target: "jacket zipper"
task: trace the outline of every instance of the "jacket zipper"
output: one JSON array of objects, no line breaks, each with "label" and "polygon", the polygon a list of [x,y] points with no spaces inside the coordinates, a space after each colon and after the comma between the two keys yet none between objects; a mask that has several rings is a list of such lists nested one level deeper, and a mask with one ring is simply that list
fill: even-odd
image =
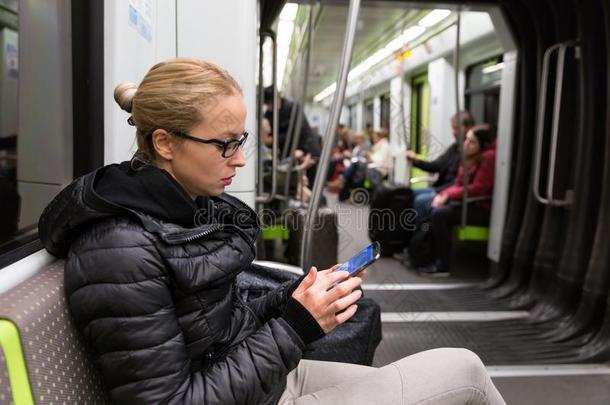
[{"label": "jacket zipper", "polygon": [[178,244],[191,242],[198,239],[206,236],[221,229],[221,227],[219,226],[215,226],[210,228],[205,231],[186,237],[178,237],[174,238],[170,237],[167,237],[167,241],[171,243],[172,244]]}]

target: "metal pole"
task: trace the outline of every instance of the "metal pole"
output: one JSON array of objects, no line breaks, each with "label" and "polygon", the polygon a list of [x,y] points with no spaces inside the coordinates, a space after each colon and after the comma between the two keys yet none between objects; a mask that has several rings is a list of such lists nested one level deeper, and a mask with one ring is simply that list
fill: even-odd
[{"label": "metal pole", "polygon": [[463,190],[461,220],[461,225],[462,227],[466,226],[467,216],[467,203],[469,178],[466,157],[464,151],[464,146],[465,134],[463,133],[462,120],[460,114],[459,77],[459,67],[461,23],[461,6],[458,6],[456,28],[456,44],[453,57],[454,71],[455,101],[456,107],[456,117],[458,128],[458,149],[461,154],[461,160],[463,171]]},{"label": "metal pole", "polygon": [[294,154],[300,141],[302,124],[304,115],[304,106],[306,99],[306,94],[308,83],[312,40],[313,20],[313,1],[309,7],[309,12],[307,32],[307,45],[305,50],[304,69],[301,92],[299,95],[299,106],[295,129],[294,134],[290,148],[288,159],[289,164],[285,179],[285,196],[288,198],[291,176],[292,170],[291,172]]},{"label": "metal pole", "polygon": [[263,151],[263,118],[264,120],[263,111],[264,100],[263,71],[263,53],[264,35],[259,35],[259,66],[258,89],[258,103],[257,107],[258,125],[257,149],[258,167],[258,197],[264,194],[264,166],[262,149]]},{"label": "metal pole", "polygon": [[348,17],[342,52],[340,67],[337,77],[337,88],[335,92],[328,123],[324,139],[324,143],[317,173],[315,178],[311,202],[308,208],[305,231],[302,244],[301,253],[301,264],[305,273],[311,266],[311,249],[313,233],[313,228],[326,176],[326,172],[330,159],[332,150],[336,136],[336,129],[340,116],[341,108],[343,104],[347,82],[347,78],[352,56],[356,28],[360,5],[360,0],[350,0],[348,12]]},{"label": "metal pole", "polygon": [[272,40],[273,44],[272,74],[273,78],[272,82],[273,90],[273,117],[272,130],[273,134],[272,155],[272,186],[270,194],[257,197],[255,202],[265,204],[274,200],[276,195],[277,185],[278,141],[278,126],[279,120],[278,101],[277,78],[277,42],[274,34],[270,33],[262,33],[261,37],[268,37]]}]

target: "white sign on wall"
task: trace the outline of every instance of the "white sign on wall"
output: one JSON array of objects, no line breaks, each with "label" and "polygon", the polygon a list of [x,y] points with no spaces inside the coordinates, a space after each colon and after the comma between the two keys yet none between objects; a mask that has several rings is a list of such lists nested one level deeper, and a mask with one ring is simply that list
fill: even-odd
[{"label": "white sign on wall", "polygon": [[152,42],[154,15],[154,9],[153,0],[129,0],[129,11],[128,15],[129,21],[129,25],[138,31],[142,37],[150,43]]}]

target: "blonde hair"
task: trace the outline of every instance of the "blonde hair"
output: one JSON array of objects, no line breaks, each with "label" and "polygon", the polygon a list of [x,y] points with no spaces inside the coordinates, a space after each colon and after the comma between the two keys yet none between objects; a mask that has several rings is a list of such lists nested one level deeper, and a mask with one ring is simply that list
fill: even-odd
[{"label": "blonde hair", "polygon": [[204,114],[215,106],[218,97],[242,93],[241,87],[227,71],[212,63],[194,59],[180,58],[158,63],[151,68],[139,85],[127,82],[121,83],[115,87],[114,98],[120,108],[132,114],[128,121],[137,128],[136,136],[138,148],[134,158],[150,164],[154,161],[155,153],[150,134],[156,129],[161,128],[166,130],[187,132],[207,118],[201,113],[203,107]]}]

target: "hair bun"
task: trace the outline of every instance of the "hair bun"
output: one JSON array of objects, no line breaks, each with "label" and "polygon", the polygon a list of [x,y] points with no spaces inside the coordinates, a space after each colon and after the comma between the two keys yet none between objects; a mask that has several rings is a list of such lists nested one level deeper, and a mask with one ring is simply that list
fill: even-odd
[{"label": "hair bun", "polygon": [[117,103],[121,108],[123,110],[131,114],[132,108],[132,104],[134,96],[138,88],[136,84],[129,82],[123,82],[116,86],[114,92],[114,98]]}]

